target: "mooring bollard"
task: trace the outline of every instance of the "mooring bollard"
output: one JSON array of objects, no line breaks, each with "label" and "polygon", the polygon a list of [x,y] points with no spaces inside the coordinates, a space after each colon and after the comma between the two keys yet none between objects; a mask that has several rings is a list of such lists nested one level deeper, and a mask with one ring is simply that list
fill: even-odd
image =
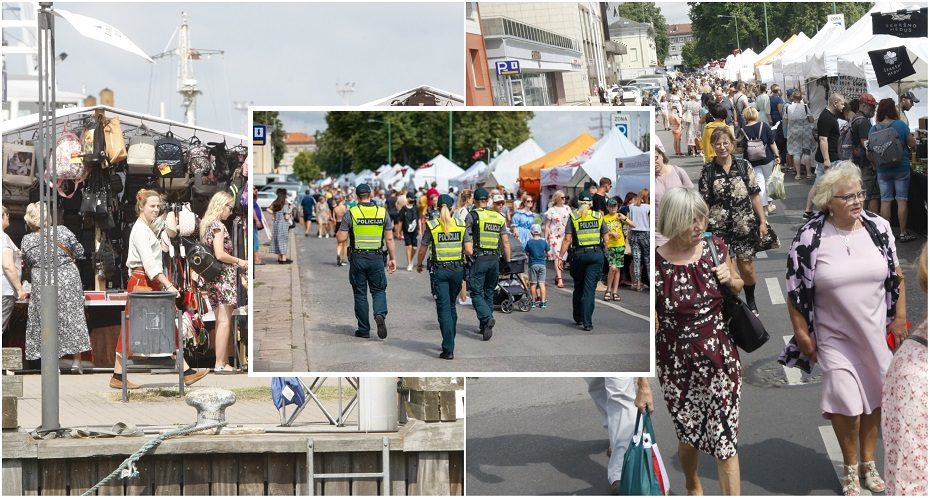
[{"label": "mooring bollard", "polygon": [[[236,402],[236,397],[233,392],[225,389],[215,388],[204,388],[194,390],[186,395],[186,403],[197,410],[197,426],[200,427],[227,421],[225,420],[225,409]],[[222,429],[218,427],[212,430],[214,434],[218,434]]]}]

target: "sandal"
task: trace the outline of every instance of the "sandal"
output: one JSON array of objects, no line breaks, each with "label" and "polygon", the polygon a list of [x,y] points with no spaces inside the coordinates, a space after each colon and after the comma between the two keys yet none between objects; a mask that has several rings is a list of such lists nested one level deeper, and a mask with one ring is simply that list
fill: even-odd
[{"label": "sandal", "polygon": [[843,477],[841,479],[843,496],[859,496],[861,491],[859,480],[858,468],[858,464],[851,465],[843,465],[844,473]]},{"label": "sandal", "polygon": [[238,373],[230,364],[226,364],[220,367],[214,367],[214,372],[213,370],[214,375],[232,375]]},{"label": "sandal", "polygon": [[874,493],[879,493],[884,492],[886,488],[885,483],[877,471],[874,460],[860,463],[859,474],[864,480],[865,487]]},{"label": "sandal", "polygon": [[610,301],[612,300],[611,293],[609,292],[605,292],[604,297],[604,301]]},{"label": "sandal", "polygon": [[909,242],[916,240],[915,236],[909,233],[903,233],[898,236],[897,241],[904,243]]},{"label": "sandal", "polygon": [[613,301],[621,301],[621,299],[619,293],[612,293]]}]

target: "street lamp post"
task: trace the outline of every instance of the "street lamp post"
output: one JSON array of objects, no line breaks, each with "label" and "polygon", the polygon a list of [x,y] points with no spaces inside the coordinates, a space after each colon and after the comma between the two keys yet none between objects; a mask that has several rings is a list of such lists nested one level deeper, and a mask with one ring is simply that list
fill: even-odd
[{"label": "street lamp post", "polygon": [[371,118],[367,121],[370,123],[377,123],[381,124],[386,125],[387,129],[388,141],[388,166],[392,166],[392,144],[391,125],[389,121],[383,121]]},{"label": "street lamp post", "polygon": [[734,20],[736,32],[736,36],[737,48],[740,49],[740,45],[738,29],[738,19],[736,16],[728,15],[717,15],[718,18],[731,18]]}]

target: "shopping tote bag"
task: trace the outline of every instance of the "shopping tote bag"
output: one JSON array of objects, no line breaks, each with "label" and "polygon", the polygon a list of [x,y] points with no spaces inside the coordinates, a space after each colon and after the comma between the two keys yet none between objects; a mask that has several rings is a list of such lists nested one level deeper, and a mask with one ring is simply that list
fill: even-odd
[{"label": "shopping tote bag", "polygon": [[653,446],[654,432],[649,414],[645,412],[638,412],[634,432],[631,443],[624,456],[620,482],[620,494],[628,496],[664,496],[663,488],[658,479],[655,469]]}]

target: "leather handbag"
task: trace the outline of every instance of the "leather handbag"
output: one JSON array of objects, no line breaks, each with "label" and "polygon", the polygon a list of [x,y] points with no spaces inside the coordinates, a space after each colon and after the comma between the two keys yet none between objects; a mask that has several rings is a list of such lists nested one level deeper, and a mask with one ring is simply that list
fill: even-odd
[{"label": "leather handbag", "polygon": [[[721,285],[721,291],[724,297],[723,306],[723,313],[728,329],[730,337],[739,348],[749,353],[753,352],[769,340],[769,335],[762,323],[744,301],[735,294],[726,285]],[[705,233],[705,242],[708,246],[715,266],[719,266],[721,262],[711,235]]]},{"label": "leather handbag", "polygon": [[190,269],[202,276],[205,281],[210,281],[214,280],[221,274],[223,267],[210,250],[200,243],[194,240],[186,238],[182,238],[186,252],[186,260]]}]

